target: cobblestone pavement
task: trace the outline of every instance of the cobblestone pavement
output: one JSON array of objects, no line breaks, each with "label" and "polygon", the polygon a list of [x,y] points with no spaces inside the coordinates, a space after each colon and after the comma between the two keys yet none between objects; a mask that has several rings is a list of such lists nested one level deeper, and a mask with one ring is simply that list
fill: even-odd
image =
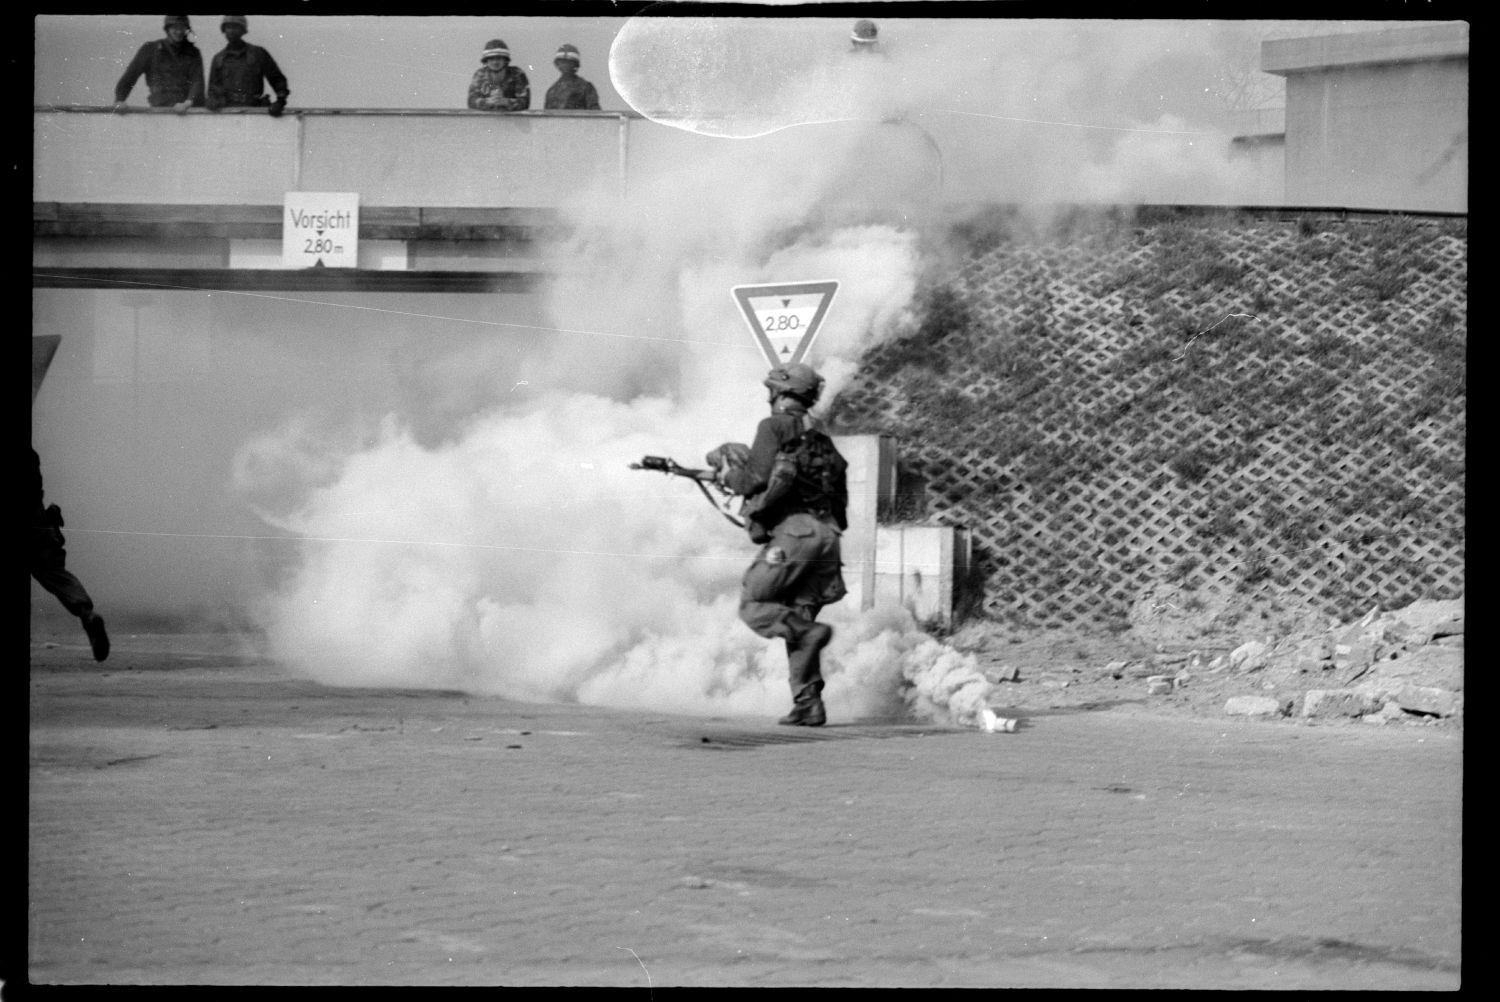
[{"label": "cobblestone pavement", "polygon": [[694,718],[575,706],[533,705],[452,693],[322,688],[193,638],[121,635],[105,666],[69,639],[31,645],[27,973],[32,983],[373,985],[906,986],[1452,989],[1460,986],[1462,732],[1393,728],[1287,728],[1250,721],[1167,718],[1136,707],[1026,717],[1013,735],[872,722],[813,730],[778,728],[772,721]]}]

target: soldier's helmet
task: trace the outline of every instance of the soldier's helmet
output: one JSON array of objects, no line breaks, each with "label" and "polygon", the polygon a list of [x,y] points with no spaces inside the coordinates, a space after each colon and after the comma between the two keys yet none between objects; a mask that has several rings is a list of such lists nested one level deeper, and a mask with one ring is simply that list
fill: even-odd
[{"label": "soldier's helmet", "polygon": [[482,54],[481,61],[497,56],[509,59],[511,55],[510,51],[504,41],[499,39],[492,39],[486,43]]},{"label": "soldier's helmet", "polygon": [[581,65],[581,57],[578,49],[574,46],[565,42],[560,47],[554,57],[554,62],[561,60],[570,60],[576,65]]},{"label": "soldier's helmet", "polygon": [[878,30],[876,25],[872,20],[862,19],[854,23],[851,38],[854,43],[864,45],[872,45],[877,42]]},{"label": "soldier's helmet", "polygon": [[233,24],[237,24],[248,33],[248,21],[246,16],[242,15],[224,15],[221,24],[221,33],[226,26]]},{"label": "soldier's helmet", "polygon": [[175,25],[179,25],[190,31],[192,30],[188,16],[184,15],[166,15],[164,18],[163,30],[171,27]]},{"label": "soldier's helmet", "polygon": [[798,362],[774,368],[762,383],[776,393],[786,393],[798,398],[810,405],[817,400],[822,390],[824,380],[810,365]]}]

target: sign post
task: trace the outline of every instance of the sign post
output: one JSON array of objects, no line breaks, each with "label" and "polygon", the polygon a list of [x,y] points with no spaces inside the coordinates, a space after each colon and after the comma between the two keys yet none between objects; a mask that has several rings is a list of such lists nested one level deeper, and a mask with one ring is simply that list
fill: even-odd
[{"label": "sign post", "polygon": [[290,269],[317,267],[357,268],[358,262],[359,210],[357,193],[286,192],[283,219],[283,267]]},{"label": "sign post", "polygon": [[732,292],[755,338],[772,367],[804,361],[838,288],[838,281],[822,280],[775,284],[734,286]]}]

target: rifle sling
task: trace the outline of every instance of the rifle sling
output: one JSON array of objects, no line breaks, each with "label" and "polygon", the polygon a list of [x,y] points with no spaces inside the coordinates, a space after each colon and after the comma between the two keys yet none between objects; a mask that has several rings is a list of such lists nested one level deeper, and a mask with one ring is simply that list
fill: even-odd
[{"label": "rifle sling", "polygon": [[717,510],[729,521],[737,527],[743,529],[745,525],[744,521],[738,518],[722,508],[709,492],[703,481],[693,478],[694,482],[698,487],[700,491],[710,503]]}]

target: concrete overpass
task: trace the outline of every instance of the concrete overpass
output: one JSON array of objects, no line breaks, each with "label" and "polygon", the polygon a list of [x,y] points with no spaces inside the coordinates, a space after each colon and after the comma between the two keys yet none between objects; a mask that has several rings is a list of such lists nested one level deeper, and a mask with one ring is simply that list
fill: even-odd
[{"label": "concrete overpass", "polygon": [[[501,116],[464,110],[302,109],[275,120],[259,110],[134,110],[121,116],[105,108],[39,107],[34,110],[33,285],[39,288],[117,288],[131,282],[180,289],[218,288],[347,291],[528,292],[540,281],[539,248],[564,234],[559,209],[584,193],[606,200],[624,198],[636,184],[703,155],[723,156],[725,143],[620,112],[528,112]],[[283,201],[287,192],[357,193],[360,218],[357,268],[288,270],[282,262]],[[927,132],[912,124],[833,123],[730,144],[747,156],[807,140],[811,128],[821,141],[836,133],[842,142],[867,143],[885,164],[904,163],[889,183],[939,193],[942,156]],[[877,187],[866,195],[876,205],[895,192]]]},{"label": "concrete overpass", "polygon": [[[668,132],[635,116],[610,112],[550,112],[499,116],[463,111],[302,110],[278,120],[246,109],[176,114],[154,110],[117,115],[100,108],[37,108],[34,115],[33,284],[41,288],[120,288],[122,282],[180,289],[214,288],[349,291],[529,292],[536,280],[535,247],[558,234],[557,207],[579,191],[600,187],[623,194],[630,172],[651,171]],[[360,214],[358,268],[287,270],[281,260],[284,195],[296,191],[357,193]]]}]

